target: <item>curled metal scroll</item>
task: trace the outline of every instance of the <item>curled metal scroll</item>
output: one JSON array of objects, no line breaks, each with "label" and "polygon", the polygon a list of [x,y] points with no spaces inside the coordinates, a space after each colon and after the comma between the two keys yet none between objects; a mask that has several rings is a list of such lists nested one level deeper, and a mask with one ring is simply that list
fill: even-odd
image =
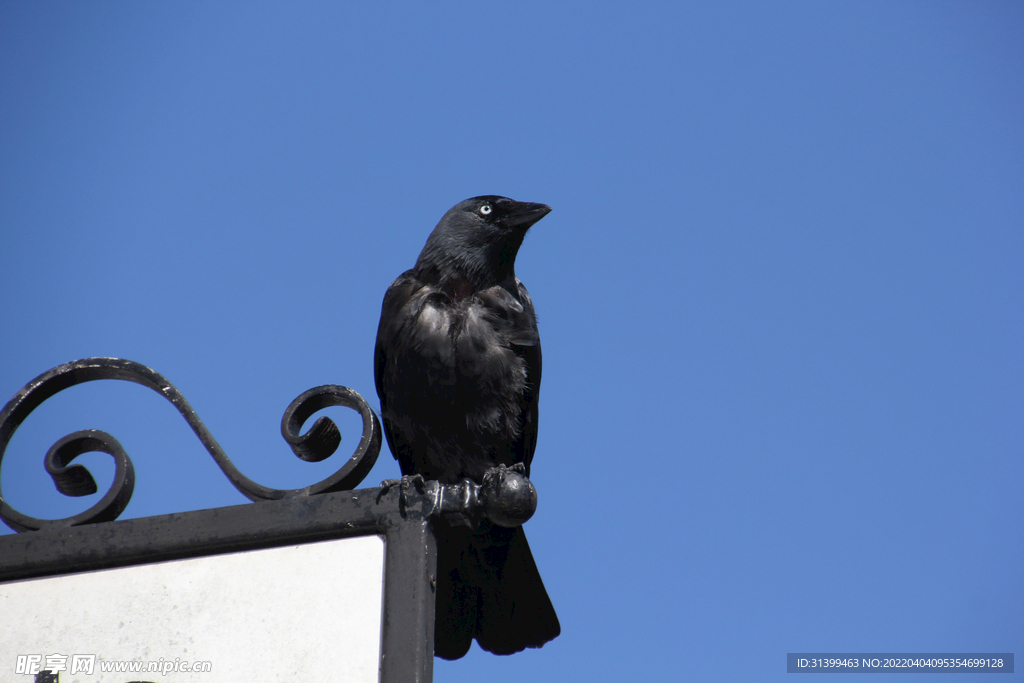
[{"label": "curled metal scroll", "polygon": [[[75,385],[101,379],[127,380],[148,387],[165,397],[181,414],[231,483],[250,500],[269,500],[353,489],[367,475],[377,459],[381,445],[381,427],[376,415],[358,393],[340,385],[324,385],[305,392],[290,404],[282,419],[282,434],[298,457],[307,461],[321,461],[333,454],[342,440],[337,426],[327,417],[320,417],[306,434],[299,434],[303,423],[317,411],[330,406],[347,406],[359,412],[363,421],[363,432],[355,452],[338,471],[318,483],[299,489],[280,490],[262,486],[245,477],[233,464],[179,391],[162,376],[146,366],[127,360],[112,358],[89,358],[64,364],[44,373],[24,386],[0,413],[0,462],[14,432],[33,410],[58,392]],[[97,492],[96,483],[86,467],[70,464],[79,454],[98,451],[110,454],[115,459],[115,476],[110,488],[100,501],[84,512],[71,517],[53,520],[38,519],[20,513],[6,502],[0,488],[0,519],[17,531],[37,530],[47,527],[66,527],[116,519],[129,503],[134,487],[134,472],[130,459],[114,437],[102,431],[84,430],[66,436],[51,447],[45,458],[45,467],[60,492],[70,496],[83,496]]]}]

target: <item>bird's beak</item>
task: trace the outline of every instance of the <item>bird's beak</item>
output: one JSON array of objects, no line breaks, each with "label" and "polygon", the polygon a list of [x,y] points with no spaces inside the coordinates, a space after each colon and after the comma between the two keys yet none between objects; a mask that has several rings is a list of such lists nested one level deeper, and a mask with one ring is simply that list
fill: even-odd
[{"label": "bird's beak", "polygon": [[502,222],[508,227],[513,228],[518,228],[525,231],[551,211],[551,207],[544,204],[520,202],[511,213],[506,214]]}]

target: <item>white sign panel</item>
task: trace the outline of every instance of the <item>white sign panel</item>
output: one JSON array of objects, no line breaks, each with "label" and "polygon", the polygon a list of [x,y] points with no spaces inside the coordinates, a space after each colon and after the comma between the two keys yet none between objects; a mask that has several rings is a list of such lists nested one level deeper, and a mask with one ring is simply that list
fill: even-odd
[{"label": "white sign panel", "polygon": [[126,683],[133,680],[160,683],[260,683],[266,681],[378,681],[383,597],[384,539],[380,536],[362,537],[188,559],[0,584],[0,680],[32,683],[40,670],[56,669],[61,683]]}]

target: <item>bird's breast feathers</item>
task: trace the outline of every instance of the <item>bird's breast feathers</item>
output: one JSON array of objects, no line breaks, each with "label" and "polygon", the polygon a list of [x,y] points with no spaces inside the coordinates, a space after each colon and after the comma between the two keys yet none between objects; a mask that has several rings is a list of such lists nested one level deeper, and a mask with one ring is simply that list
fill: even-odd
[{"label": "bird's breast feathers", "polygon": [[388,384],[395,390],[406,389],[402,398],[391,396],[413,413],[415,404],[441,411],[458,408],[469,431],[490,433],[515,440],[522,425],[522,400],[527,391],[530,370],[520,347],[539,346],[539,338],[531,302],[526,298],[526,305],[501,286],[492,287],[459,300],[430,285],[422,285],[413,291],[405,290],[408,296],[395,319],[403,322],[393,331],[387,347],[407,349],[415,357],[391,358],[386,371]]},{"label": "bird's breast feathers", "polygon": [[400,333],[408,336],[413,348],[417,349],[427,367],[443,367],[452,370],[452,376],[444,379],[459,379],[467,389],[477,388],[483,390],[495,382],[508,381],[503,387],[521,393],[525,379],[525,363],[514,350],[514,345],[531,345],[537,343],[536,325],[531,320],[525,333],[517,323],[524,315],[523,306],[503,288],[495,287],[457,301],[430,287],[424,287],[419,301],[410,300],[408,324]]}]

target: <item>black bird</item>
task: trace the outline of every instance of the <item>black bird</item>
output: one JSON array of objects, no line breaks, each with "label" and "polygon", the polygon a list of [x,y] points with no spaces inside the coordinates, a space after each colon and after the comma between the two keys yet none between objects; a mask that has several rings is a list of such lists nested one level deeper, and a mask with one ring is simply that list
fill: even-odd
[{"label": "black bird", "polygon": [[[375,347],[375,380],[388,444],[404,476],[416,475],[450,484],[467,477],[479,482],[497,466],[516,466],[528,476],[537,440],[539,386],[541,379],[541,349],[533,302],[514,272],[515,259],[528,229],[552,210],[544,204],[519,202],[499,196],[480,196],[463,201],[447,212],[431,233],[414,267],[395,280],[385,294]],[[503,528],[484,520],[475,530],[438,520],[433,523],[438,545],[435,638],[435,655],[457,660],[467,652],[474,637],[483,649],[498,654],[511,654],[527,647],[540,647],[560,634],[560,626],[521,528]]]}]

